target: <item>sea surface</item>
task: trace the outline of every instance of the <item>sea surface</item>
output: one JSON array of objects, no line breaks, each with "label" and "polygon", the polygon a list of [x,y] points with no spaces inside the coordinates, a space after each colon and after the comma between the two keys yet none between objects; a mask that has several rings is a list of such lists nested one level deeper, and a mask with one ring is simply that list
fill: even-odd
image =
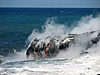
[{"label": "sea surface", "polygon": [[96,30],[100,30],[100,8],[0,8],[0,75],[95,75],[100,74],[100,42],[98,42],[96,46],[89,49],[88,48],[89,53],[81,56],[79,55],[81,50],[80,46],[74,47],[76,48],[69,48],[71,49],[66,52],[63,51],[59,53],[57,57],[50,59],[43,59],[35,60],[32,58],[29,60],[26,59],[26,45],[30,43],[34,38],[38,38],[42,39],[48,36],[50,36],[52,37],[56,35],[65,36],[67,36],[67,34],[79,34],[87,32],[95,31]]}]

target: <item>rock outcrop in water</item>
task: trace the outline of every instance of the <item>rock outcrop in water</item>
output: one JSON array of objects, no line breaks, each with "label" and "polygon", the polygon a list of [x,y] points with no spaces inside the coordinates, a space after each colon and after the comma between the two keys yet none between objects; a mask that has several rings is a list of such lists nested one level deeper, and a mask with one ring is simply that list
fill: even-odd
[{"label": "rock outcrop in water", "polygon": [[[96,31],[88,32],[81,34],[70,34],[63,38],[60,36],[51,37],[49,36],[43,39],[41,39],[35,38],[34,41],[31,42],[27,48],[26,54],[27,58],[31,55],[34,55],[34,59],[36,59],[36,54],[38,57],[39,58],[45,58],[43,57],[50,58],[55,57],[59,52],[59,51],[63,50],[67,50],[65,51],[69,50],[67,49],[77,44],[79,44],[79,46],[82,46],[82,42],[83,44],[82,40],[86,42],[85,43],[83,47],[84,47],[84,50],[89,50],[87,49],[93,46],[93,45],[98,43],[100,38],[100,30]],[[91,35],[96,34],[94,33],[98,34],[94,37],[92,37],[90,38]],[[84,40],[81,38],[87,39],[87,37],[89,37],[88,40]],[[83,51],[82,55],[83,53],[87,53],[89,52],[85,52]]]}]

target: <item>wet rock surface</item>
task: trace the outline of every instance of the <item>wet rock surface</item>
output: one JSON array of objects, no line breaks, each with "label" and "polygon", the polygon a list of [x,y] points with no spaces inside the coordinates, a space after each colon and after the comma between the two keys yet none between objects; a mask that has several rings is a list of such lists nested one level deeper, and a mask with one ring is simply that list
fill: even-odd
[{"label": "wet rock surface", "polygon": [[[91,48],[93,45],[98,43],[100,38],[100,30],[97,31],[94,31],[88,32],[81,34],[70,34],[65,37],[58,36],[52,37],[49,36],[43,39],[41,39],[35,38],[34,41],[33,41],[28,45],[26,53],[27,59],[32,53],[32,56],[35,52],[39,57],[39,58],[43,58],[43,57],[45,53],[48,57],[49,58],[54,57],[60,52],[58,51],[65,50],[67,51],[69,47],[71,47],[75,45],[75,44],[79,44],[79,46],[84,45],[82,44],[84,41],[82,38],[90,37],[89,38],[89,39],[85,41],[84,48],[84,51],[83,49],[81,54],[88,53],[88,48]],[[97,36],[93,37],[90,38],[91,35],[95,34],[96,32],[97,34]]]}]

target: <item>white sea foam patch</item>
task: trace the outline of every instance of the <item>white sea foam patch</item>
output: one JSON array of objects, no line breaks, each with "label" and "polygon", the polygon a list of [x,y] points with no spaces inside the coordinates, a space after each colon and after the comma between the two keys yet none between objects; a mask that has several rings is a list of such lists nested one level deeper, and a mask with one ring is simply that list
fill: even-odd
[{"label": "white sea foam patch", "polygon": [[39,31],[35,29],[34,31],[33,29],[33,31],[28,38],[29,43],[30,42],[33,41],[34,38],[37,38],[42,39],[49,36],[54,37],[55,35],[59,35],[63,36],[67,34],[68,30],[67,25],[66,26],[63,24],[59,24],[55,23],[55,19],[57,19],[53,17],[48,19],[47,20],[44,26],[42,26],[42,28],[43,32],[40,33]]},{"label": "white sea foam patch", "polygon": [[3,63],[10,62],[22,61],[27,60],[26,57],[26,52],[24,48],[21,52],[17,52],[13,55],[6,57]]},{"label": "white sea foam patch", "polygon": [[[69,61],[65,60],[59,61],[55,60],[54,62],[54,60],[40,61],[32,62],[28,62],[25,64],[24,64],[22,68],[0,68],[1,75],[2,74],[14,74],[18,75],[22,74],[27,75],[33,74],[34,75],[42,75],[40,74],[45,75],[67,75],[65,74],[70,75],[75,75],[73,74],[78,75],[95,75],[100,74],[100,64],[97,64],[100,62],[99,56],[97,57],[95,57],[87,55],[86,56],[78,57],[79,58],[74,58],[74,59]],[[37,65],[38,66],[33,68],[32,66],[36,65],[35,66]],[[6,72],[3,71],[6,70]],[[96,63],[97,61],[98,63]],[[53,63],[50,63],[51,62]]]},{"label": "white sea foam patch", "polygon": [[58,60],[54,59],[49,59],[42,61],[43,60],[38,61],[37,59],[37,61],[33,61],[23,62],[24,64],[15,64],[19,66],[19,65],[22,67],[20,68],[17,67],[13,68],[15,67],[9,68],[0,68],[0,73],[2,74],[6,74],[11,75],[9,74],[14,75],[21,75],[19,74],[28,75],[32,75],[30,74],[37,75],[42,75],[40,74],[45,75],[67,75],[65,74],[70,75],[75,75],[73,74],[78,75],[95,75],[100,74],[100,62],[99,64],[100,60],[100,56],[95,56],[85,55],[87,56],[83,56],[75,58],[72,60],[68,60],[56,59]]},{"label": "white sea foam patch", "polygon": [[71,32],[73,34],[80,34],[86,32],[98,30],[100,30],[100,15],[94,18],[93,19],[93,15],[89,15],[91,16],[82,17],[80,21],[79,19],[77,26],[74,28],[73,29]]}]

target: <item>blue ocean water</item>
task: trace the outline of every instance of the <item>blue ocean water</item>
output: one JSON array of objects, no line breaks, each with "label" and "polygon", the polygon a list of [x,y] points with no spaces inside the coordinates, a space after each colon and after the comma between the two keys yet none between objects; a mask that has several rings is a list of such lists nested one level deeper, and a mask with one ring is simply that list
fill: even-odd
[{"label": "blue ocean water", "polygon": [[[19,49],[19,50],[24,48],[25,46],[25,41],[26,41],[28,37],[34,29],[38,29],[38,30],[42,31],[42,26],[45,25],[45,24],[48,19],[49,18],[56,17],[55,23],[59,24],[63,24],[68,26],[69,27],[75,22],[76,22],[82,18],[80,17],[91,15],[95,16],[94,17],[98,15],[100,11],[100,9],[98,8],[0,8],[0,52],[1,56],[3,54],[5,55],[10,53],[12,49]],[[7,51],[8,53],[6,53]]]},{"label": "blue ocean water", "polygon": [[[8,57],[9,56],[13,54],[14,54],[14,50],[15,50],[20,53],[21,51],[24,52],[26,48],[25,46],[29,41],[30,35],[38,35],[33,33],[35,29],[38,32],[36,33],[40,33],[44,32],[43,27],[44,26],[46,26],[46,24],[50,24],[54,25],[54,24],[58,25],[60,25],[59,28],[62,25],[67,26],[68,29],[65,30],[70,30],[71,27],[72,29],[78,26],[78,25],[83,19],[85,16],[87,19],[87,15],[89,17],[85,22],[86,22],[92,19],[89,18],[99,18],[98,17],[100,13],[100,8],[0,8],[0,55]],[[30,64],[31,63],[29,62],[34,62],[34,64],[39,64],[43,64],[42,67],[43,67],[46,60],[40,60],[39,62],[37,61],[14,62],[14,63],[12,62],[1,65],[1,67],[9,68],[13,68],[12,67],[13,64],[18,64],[20,65],[14,66],[13,67],[16,68],[24,68],[20,66],[22,65],[21,64],[26,64],[26,63]],[[7,72],[4,74],[8,73],[9,74],[15,74],[17,73],[16,69],[5,69]],[[24,73],[23,72],[24,70],[27,74],[27,69],[24,69],[18,72]],[[52,59],[52,63],[54,61],[54,64],[57,64],[55,63],[61,59],[53,61]],[[64,61],[61,60],[61,63],[65,62],[69,62],[65,60]],[[51,62],[51,61],[47,60],[48,63],[46,64],[50,64],[52,66],[49,62]],[[33,71],[29,71],[28,73],[31,74],[30,72],[35,72]],[[38,74],[38,71],[36,71],[36,74]],[[37,68],[39,67],[36,65],[36,69]],[[3,69],[2,73],[5,72]],[[35,67],[31,67],[31,64],[30,67],[33,68]],[[95,22],[97,23],[96,20]],[[51,23],[55,23],[53,24]],[[16,59],[15,57],[14,59]],[[12,72],[13,71],[15,72]],[[44,73],[45,75],[45,72]]]}]

